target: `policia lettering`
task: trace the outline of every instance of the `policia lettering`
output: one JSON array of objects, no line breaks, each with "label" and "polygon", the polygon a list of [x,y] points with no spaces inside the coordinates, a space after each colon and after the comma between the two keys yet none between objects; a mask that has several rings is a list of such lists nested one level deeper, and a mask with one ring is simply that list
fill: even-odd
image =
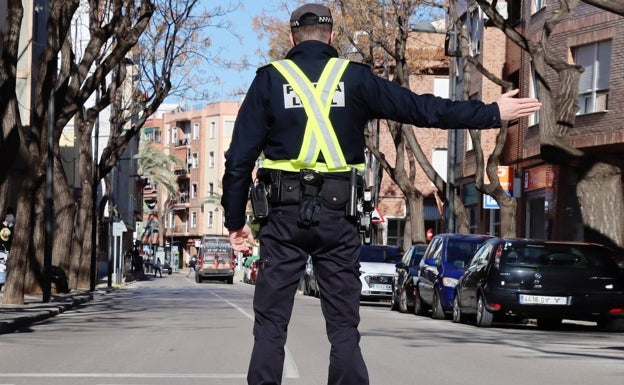
[{"label": "policia lettering", "polygon": [[[299,68],[291,60],[283,60],[272,63],[293,89],[303,105],[308,118],[300,151],[297,159],[285,160],[276,160],[264,159],[263,168],[275,170],[271,177],[271,185],[267,191],[273,196],[272,203],[294,203],[274,199],[274,195],[271,191],[281,191],[285,181],[282,172],[298,172],[300,224],[304,226],[319,223],[320,201],[319,196],[325,178],[320,172],[350,172],[354,174],[358,171],[363,172],[364,164],[348,165],[346,161],[329,117],[330,110],[338,84],[349,62],[343,59],[333,58],[328,61],[315,87]],[[261,219],[268,215],[268,202],[263,192],[267,190],[262,182],[258,182],[252,189],[251,198],[256,218]],[[332,187],[351,192],[357,186],[352,186],[354,177],[341,183],[332,183]],[[316,161],[322,151],[325,163]],[[339,197],[342,191],[334,191]],[[355,198],[350,194],[350,200]],[[348,206],[353,206],[350,201]]]}]

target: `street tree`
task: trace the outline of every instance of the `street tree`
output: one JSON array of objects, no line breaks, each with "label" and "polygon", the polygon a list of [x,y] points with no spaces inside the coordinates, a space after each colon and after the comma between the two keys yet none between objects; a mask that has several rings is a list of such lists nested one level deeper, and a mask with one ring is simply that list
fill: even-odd
[{"label": "street tree", "polygon": [[[22,0],[9,0],[7,6],[7,27],[2,36],[3,52],[0,62],[0,115],[2,122],[2,134],[0,143],[3,165],[0,171],[0,183],[20,183],[20,195],[17,203],[15,236],[8,267],[9,273],[3,298],[4,303],[23,304],[24,293],[40,291],[44,276],[42,257],[44,248],[44,187],[48,137],[46,129],[48,122],[53,126],[54,170],[54,225],[53,263],[69,270],[71,288],[88,287],[92,271],[92,237],[87,236],[92,221],[99,223],[109,190],[96,210],[92,210],[94,187],[107,176],[133,137],[139,133],[147,118],[154,113],[167,97],[174,95],[189,97],[196,91],[201,94],[199,62],[211,59],[205,55],[210,44],[204,29],[216,26],[228,28],[217,21],[229,12],[220,6],[206,11],[199,0],[51,0],[37,15],[46,19],[46,39],[39,58],[29,124],[24,124],[20,113],[16,89],[16,63],[19,55],[20,27],[23,21]],[[59,140],[64,128],[73,121],[77,131],[78,157],[78,172],[83,194],[80,202],[70,202],[68,185],[59,160]],[[109,140],[93,170],[92,134],[99,124],[98,117],[105,108],[111,111]],[[9,179],[7,170],[19,157],[26,175],[19,181]],[[74,21],[81,17],[85,25],[78,40]]]},{"label": "street tree", "polygon": [[[158,186],[159,193],[164,193],[160,196],[164,197],[163,207],[168,207],[172,197],[176,195],[179,189],[177,182],[177,177],[172,170],[176,167],[183,168],[187,167],[183,160],[171,154],[167,154],[163,151],[157,148],[153,143],[142,140],[137,157],[139,164],[137,172],[142,177],[148,179],[152,186]],[[158,216],[158,224],[159,244],[164,246],[164,240],[166,236],[164,222],[165,214],[157,212]],[[155,209],[158,210],[158,205]]]},{"label": "street tree", "polygon": [[[549,2],[542,30],[538,36],[531,36],[516,28],[497,10],[497,3],[484,0],[475,1],[487,16],[490,23],[501,30],[508,39],[528,54],[531,60],[537,83],[537,94],[543,106],[540,112],[539,127],[540,154],[542,159],[548,163],[570,167],[579,177],[576,187],[576,194],[580,205],[586,240],[599,242],[618,247],[624,247],[624,218],[612,213],[624,210],[624,190],[622,184],[622,163],[614,162],[608,156],[602,157],[572,146],[568,140],[573,133],[578,109],[579,82],[583,68],[556,53],[551,39],[557,26],[574,15],[575,10],[580,7],[593,6],[620,16],[624,16],[624,3],[619,0],[558,0]],[[499,186],[482,184],[482,178],[477,177],[478,188],[494,196],[505,207],[510,199],[502,195]],[[499,159],[493,158],[493,162],[488,163],[486,171],[491,180],[496,180],[495,171]],[[506,131],[501,129],[497,143],[497,148],[502,148]],[[503,235],[516,235],[510,230]],[[509,211],[505,214],[515,216],[515,212]]]}]

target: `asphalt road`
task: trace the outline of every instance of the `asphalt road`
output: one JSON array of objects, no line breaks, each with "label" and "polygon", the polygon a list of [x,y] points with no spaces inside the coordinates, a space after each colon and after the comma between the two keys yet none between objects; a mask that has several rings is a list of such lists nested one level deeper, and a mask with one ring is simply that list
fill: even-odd
[{"label": "asphalt road", "polygon": [[[233,285],[217,282],[197,284],[183,273],[135,283],[15,333],[0,335],[0,384],[96,384],[241,385],[246,383],[245,377],[252,344],[252,304],[253,286],[237,282]],[[531,326],[500,325],[487,329],[390,311],[387,303],[364,303],[361,310],[362,347],[373,385],[451,384],[510,385],[530,384],[605,385],[624,383],[624,334],[601,333],[588,324],[566,324],[558,331],[540,331]],[[324,332],[324,324],[317,298],[298,295],[289,332],[283,385],[321,385],[326,383],[329,348]]]}]

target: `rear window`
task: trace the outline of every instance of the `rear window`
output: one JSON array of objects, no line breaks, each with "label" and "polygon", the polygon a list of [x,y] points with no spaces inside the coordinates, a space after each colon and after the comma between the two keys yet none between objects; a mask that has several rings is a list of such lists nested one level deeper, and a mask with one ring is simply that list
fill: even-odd
[{"label": "rear window", "polygon": [[611,269],[624,266],[622,258],[611,251],[610,249],[596,245],[532,244],[511,244],[507,243],[504,248],[501,256],[501,260],[508,265],[527,266],[545,268],[552,267],[589,268],[593,267]]},{"label": "rear window", "polygon": [[446,261],[450,263],[461,261],[466,265],[469,263],[479,245],[483,243],[483,240],[479,239],[461,240],[449,239],[448,241],[446,253]]},{"label": "rear window", "polygon": [[395,264],[400,262],[402,257],[402,253],[400,249],[395,247],[387,246],[389,247],[378,247],[362,246],[360,250],[360,262],[392,263]]}]

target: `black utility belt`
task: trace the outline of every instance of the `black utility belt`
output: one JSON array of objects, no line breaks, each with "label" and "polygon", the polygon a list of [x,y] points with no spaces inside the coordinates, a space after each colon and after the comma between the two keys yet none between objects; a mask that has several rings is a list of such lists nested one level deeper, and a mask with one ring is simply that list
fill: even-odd
[{"label": "black utility belt", "polygon": [[[257,175],[258,179],[253,188],[251,194],[252,204],[256,218],[260,219],[264,214],[268,215],[268,205],[285,205],[306,204],[311,201],[322,203],[328,207],[335,209],[346,208],[346,215],[352,217],[357,216],[357,200],[362,196],[363,188],[363,181],[354,168],[353,172],[335,173],[322,173],[308,169],[303,169],[297,173],[268,169],[259,169]],[[266,210],[263,200],[266,201]],[[260,195],[265,194],[265,199]]]}]

